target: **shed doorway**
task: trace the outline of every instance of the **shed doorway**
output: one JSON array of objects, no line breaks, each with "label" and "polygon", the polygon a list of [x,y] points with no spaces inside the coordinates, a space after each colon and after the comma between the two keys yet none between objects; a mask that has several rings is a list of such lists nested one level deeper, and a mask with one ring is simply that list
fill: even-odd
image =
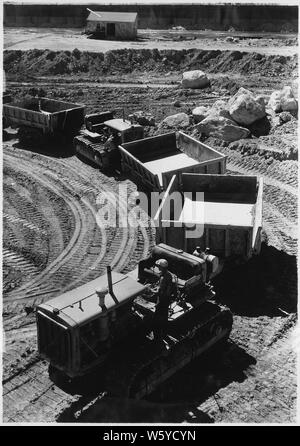
[{"label": "shed doorway", "polygon": [[108,23],[107,26],[107,36],[115,36],[115,24],[113,23]]},{"label": "shed doorway", "polygon": [[102,25],[104,24],[97,23],[96,28],[96,34],[98,38],[105,38],[105,26]]}]

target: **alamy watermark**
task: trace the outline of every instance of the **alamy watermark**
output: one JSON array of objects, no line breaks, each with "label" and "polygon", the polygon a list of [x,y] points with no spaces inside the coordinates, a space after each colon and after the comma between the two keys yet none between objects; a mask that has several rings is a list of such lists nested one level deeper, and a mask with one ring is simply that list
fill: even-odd
[{"label": "alamy watermark", "polygon": [[101,227],[114,227],[125,228],[129,226],[136,228],[140,226],[146,228],[152,226],[164,228],[173,227],[184,227],[186,231],[186,238],[198,238],[203,235],[204,227],[204,192],[182,192],[175,191],[171,193],[161,192],[152,192],[147,194],[143,192],[129,192],[126,184],[120,184],[117,196],[112,192],[101,192],[97,198],[97,211],[96,216],[97,224]]}]

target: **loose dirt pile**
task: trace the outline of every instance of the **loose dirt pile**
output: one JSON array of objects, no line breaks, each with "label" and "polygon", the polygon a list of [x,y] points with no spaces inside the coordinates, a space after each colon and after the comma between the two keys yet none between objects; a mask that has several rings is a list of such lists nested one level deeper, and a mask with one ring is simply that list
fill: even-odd
[{"label": "loose dirt pile", "polygon": [[256,53],[249,53],[237,51],[203,50],[163,50],[151,49],[133,50],[129,49],[110,51],[105,54],[101,53],[83,52],[75,49],[71,51],[60,51],[56,52],[48,50],[4,51],[4,68],[7,74],[23,74],[36,76],[51,75],[73,75],[88,74],[93,76],[116,73],[123,74],[140,71],[166,73],[170,71],[200,69],[210,73],[223,73],[227,72],[243,74],[259,74],[263,76],[291,76],[297,68],[297,56],[268,56]]},{"label": "loose dirt pile", "polygon": [[230,143],[229,148],[241,152],[242,155],[249,155],[258,154],[268,160],[277,160],[281,161],[288,160],[296,160],[298,156],[298,147],[297,136],[298,120],[294,118],[293,120],[278,127],[272,128],[271,127],[270,134],[260,136],[259,138],[247,139],[243,139]]}]

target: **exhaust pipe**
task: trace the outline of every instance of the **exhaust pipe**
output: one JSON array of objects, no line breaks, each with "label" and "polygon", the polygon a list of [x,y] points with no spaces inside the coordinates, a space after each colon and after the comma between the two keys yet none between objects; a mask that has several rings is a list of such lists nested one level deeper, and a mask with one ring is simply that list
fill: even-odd
[{"label": "exhaust pipe", "polygon": [[111,266],[107,266],[107,273],[108,285],[108,289],[109,293],[117,305],[119,303],[117,299],[114,294],[113,290],[112,275]]},{"label": "exhaust pipe", "polygon": [[111,269],[111,266],[107,266],[107,271],[108,285],[108,289],[110,294],[114,293],[113,292],[112,277]]}]

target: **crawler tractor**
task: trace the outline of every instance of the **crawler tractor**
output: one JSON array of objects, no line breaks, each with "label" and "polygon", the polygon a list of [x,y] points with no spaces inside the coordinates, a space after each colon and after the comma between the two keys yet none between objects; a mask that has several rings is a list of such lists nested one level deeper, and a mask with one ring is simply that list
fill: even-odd
[{"label": "crawler tractor", "polygon": [[[195,358],[216,344],[227,339],[232,327],[232,314],[227,308],[219,305],[214,301],[214,292],[208,281],[208,272],[210,268],[206,261],[161,243],[155,247],[148,258],[140,262],[136,270],[128,274],[122,274],[112,271],[108,266],[107,274],[38,306],[37,311],[38,344],[40,355],[50,363],[50,372],[53,379],[63,376],[73,380],[96,371],[101,387],[111,395],[140,398],[149,394],[161,383]],[[172,300],[162,342],[158,342],[153,333],[156,297],[159,273],[155,264],[157,259],[163,257],[169,262],[169,269],[173,276],[173,285]]]},{"label": "crawler tractor", "polygon": [[132,123],[124,119],[113,119],[113,112],[104,112],[99,114],[87,115],[85,118],[85,129],[80,131],[80,134],[74,138],[74,146],[76,154],[80,155],[96,164],[103,170],[121,170],[121,156],[119,152],[119,145],[128,142],[143,138],[144,134],[143,127]]}]

